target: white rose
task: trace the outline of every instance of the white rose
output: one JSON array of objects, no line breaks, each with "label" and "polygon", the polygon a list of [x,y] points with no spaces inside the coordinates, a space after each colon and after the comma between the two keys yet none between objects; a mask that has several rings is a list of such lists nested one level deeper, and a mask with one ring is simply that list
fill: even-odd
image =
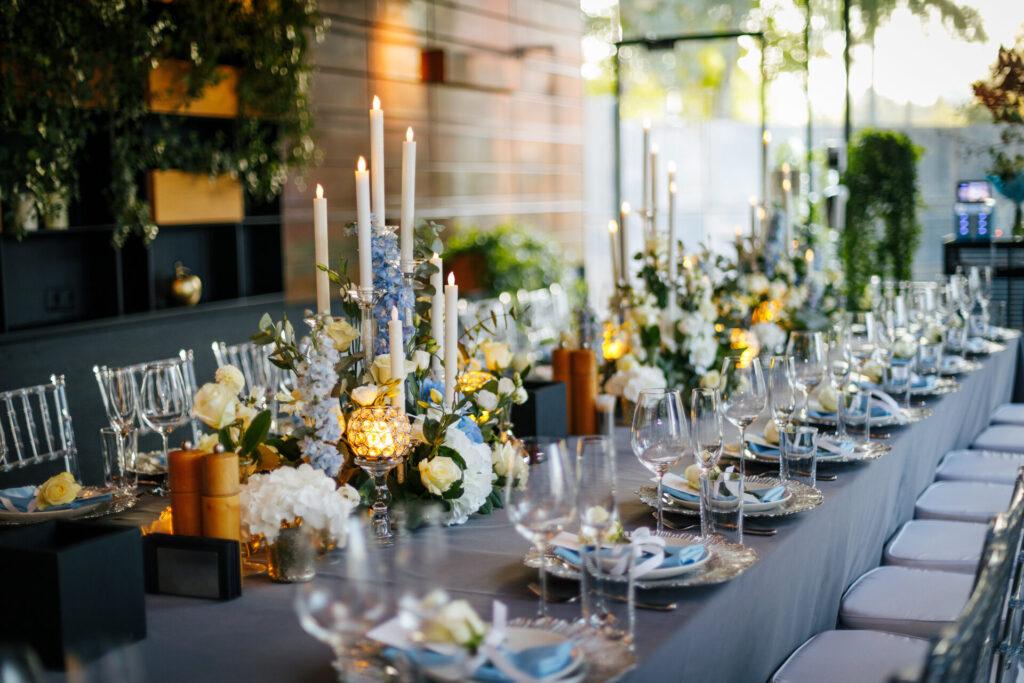
[{"label": "white rose", "polygon": [[498,383],[498,395],[503,396],[514,393],[516,388],[513,380],[507,377],[502,377]]},{"label": "white rose", "polygon": [[240,393],[245,385],[245,379],[243,373],[236,367],[232,365],[226,365],[217,369],[215,373],[215,381],[219,384],[229,387],[236,395]]},{"label": "white rose", "polygon": [[195,450],[203,452],[212,453],[219,442],[219,435],[216,433],[208,433],[201,436],[195,446]]},{"label": "white rose", "polygon": [[594,527],[602,527],[608,524],[611,517],[610,512],[602,506],[596,505],[587,508],[584,514],[584,524]]},{"label": "white rose", "polygon": [[701,470],[698,464],[692,464],[685,468],[684,476],[690,487],[699,490],[700,486],[700,478]]},{"label": "white rose", "polygon": [[220,429],[230,424],[235,420],[236,408],[238,404],[237,393],[228,386],[223,384],[208,383],[203,385],[194,397],[193,415],[213,429]]},{"label": "white rose", "polygon": [[512,354],[507,343],[488,341],[481,344],[480,348],[484,355],[485,363],[488,370],[495,371],[502,370],[510,365],[512,361]]},{"label": "white rose", "polygon": [[715,388],[719,387],[721,380],[720,373],[716,370],[710,370],[700,379],[700,388]]},{"label": "white rose", "polygon": [[518,405],[525,403],[528,399],[528,392],[523,386],[518,387],[513,394],[513,402]]},{"label": "white rose", "polygon": [[377,399],[381,389],[375,385],[365,385],[353,389],[351,393],[351,397],[354,402],[361,406],[368,406],[373,404]]},{"label": "white rose", "polygon": [[345,319],[332,319],[325,327],[325,332],[331,340],[335,348],[339,351],[346,351],[351,345],[353,341],[359,337],[359,331],[350,324]]},{"label": "white rose", "polygon": [[621,372],[627,372],[637,366],[638,364],[636,357],[632,354],[625,354],[616,361],[616,369]]},{"label": "white rose", "polygon": [[838,394],[835,388],[829,383],[821,385],[817,393],[817,398],[818,402],[824,411],[832,413],[837,411],[838,403]]},{"label": "white rose", "polygon": [[509,463],[514,463],[517,453],[515,448],[510,442],[500,442],[493,445],[491,457],[492,461],[492,466],[494,473],[500,477],[505,477],[509,470]]},{"label": "white rose", "polygon": [[515,371],[521,373],[523,372],[533,364],[533,357],[531,353],[527,352],[521,352],[514,354],[512,360],[512,366]]},{"label": "white rose", "polygon": [[438,456],[433,459],[420,461],[418,467],[420,474],[421,482],[430,493],[440,496],[456,482],[462,480],[462,471],[452,458],[445,456]]},{"label": "white rose", "polygon": [[436,613],[428,618],[423,628],[423,634],[426,641],[432,643],[453,643],[463,646],[467,646],[479,643],[486,633],[486,627],[468,602],[464,600],[455,600],[441,607]]},{"label": "white rose", "polygon": [[416,349],[413,353],[412,361],[417,371],[425,370],[430,366],[431,356],[428,352],[422,349]]},{"label": "white rose", "polygon": [[478,407],[487,411],[492,411],[496,409],[498,405],[498,397],[492,392],[485,390],[481,390],[474,394],[474,400]]},{"label": "white rose", "polygon": [[370,369],[371,374],[376,384],[384,384],[392,379],[391,375],[390,358],[389,354],[383,354],[375,357]]}]

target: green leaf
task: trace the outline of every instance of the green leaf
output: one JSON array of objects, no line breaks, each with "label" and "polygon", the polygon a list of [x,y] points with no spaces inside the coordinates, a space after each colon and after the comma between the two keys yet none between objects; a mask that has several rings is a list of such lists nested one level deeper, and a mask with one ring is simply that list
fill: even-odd
[{"label": "green leaf", "polygon": [[272,420],[270,410],[264,410],[259,413],[252,420],[242,436],[239,455],[244,457],[248,456],[254,452],[258,445],[264,441],[269,433]]},{"label": "green leaf", "polygon": [[442,446],[438,448],[437,456],[441,456],[448,457],[454,461],[462,470],[466,470],[469,466],[458,452],[451,448],[446,446]]},{"label": "green leaf", "polygon": [[230,433],[230,426],[226,426],[218,431],[219,441],[226,451],[230,452],[234,452],[235,448],[235,444]]}]

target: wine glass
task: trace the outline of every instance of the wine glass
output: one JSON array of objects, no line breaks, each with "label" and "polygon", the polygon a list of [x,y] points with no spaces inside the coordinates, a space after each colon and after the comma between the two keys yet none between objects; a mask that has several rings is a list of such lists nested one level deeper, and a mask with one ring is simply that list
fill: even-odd
[{"label": "wine glass", "polygon": [[[523,453],[507,448],[509,458],[526,457],[531,464],[527,478],[506,477],[505,504],[509,519],[519,534],[534,544],[540,559],[539,576],[541,591],[538,607],[539,616],[546,616],[546,592],[547,587],[546,562],[548,542],[570,523],[575,513],[576,503],[576,473],[563,439],[529,438],[522,440]],[[515,472],[517,463],[509,461],[507,472]]]},{"label": "wine glass", "polygon": [[138,393],[134,370],[127,368],[104,368],[98,370],[108,420],[117,434],[117,443],[118,477],[125,483],[128,479],[128,472],[135,467],[135,454],[131,444],[136,442],[130,438],[135,428],[135,422],[138,409]]},{"label": "wine glass", "polygon": [[148,365],[145,369],[138,404],[139,414],[145,424],[161,434],[164,461],[167,461],[169,435],[176,429],[187,423],[192,409],[192,397],[188,394],[179,362],[159,362]]},{"label": "wine glass", "polygon": [[853,343],[850,337],[850,332],[845,324],[840,323],[831,330],[828,336],[828,368],[831,384],[837,394],[836,417],[836,433],[835,438],[837,445],[844,445],[848,440],[846,425],[846,409],[847,387],[849,383],[851,373],[852,349]]},{"label": "wine glass", "polygon": [[723,423],[718,390],[713,388],[697,388],[692,390],[691,398],[690,420],[694,455],[701,471],[700,478],[700,515],[702,540],[707,544],[710,534],[714,532],[711,510],[711,471],[718,463],[723,447]]},{"label": "wine glass", "polygon": [[725,358],[721,373],[720,396],[720,404],[724,417],[739,429],[740,433],[739,453],[740,473],[745,475],[746,447],[745,433],[748,426],[753,423],[764,410],[767,404],[767,389],[759,357],[748,358],[742,355],[733,355]]},{"label": "wine glass", "polygon": [[795,331],[790,334],[790,338],[787,345],[787,355],[792,356],[794,361],[794,379],[802,394],[802,406],[800,414],[806,420],[809,398],[811,394],[825,377],[826,373],[825,341],[824,336],[820,331]]},{"label": "wine glass", "polygon": [[663,513],[663,478],[670,468],[679,462],[689,445],[689,437],[681,400],[677,390],[663,389],[643,389],[638,396],[631,431],[631,445],[634,453],[644,467],[656,474],[658,479],[657,496],[657,531],[659,535],[664,534]]},{"label": "wine glass", "polygon": [[796,406],[795,368],[792,356],[777,355],[769,357],[766,383],[768,388],[769,404],[772,418],[780,432],[792,419]]},{"label": "wine glass", "polygon": [[[615,497],[617,489],[617,476],[614,443],[608,436],[582,436],[577,443],[576,471],[577,505],[581,534],[586,541],[581,549],[581,593],[588,597],[592,596],[599,601],[605,591],[602,581],[603,568],[602,547],[619,522],[619,515]],[[592,626],[601,627],[609,614],[602,604],[587,604],[590,600],[584,602],[584,617]],[[587,585],[592,579],[595,590],[587,590]],[[588,551],[593,553],[589,562],[587,558]]]}]

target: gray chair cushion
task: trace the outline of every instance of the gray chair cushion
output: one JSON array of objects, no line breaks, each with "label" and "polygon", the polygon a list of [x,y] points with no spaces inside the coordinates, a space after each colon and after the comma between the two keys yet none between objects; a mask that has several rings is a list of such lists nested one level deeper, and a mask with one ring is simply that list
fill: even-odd
[{"label": "gray chair cushion", "polygon": [[975,450],[955,450],[947,454],[936,471],[936,480],[972,481],[1005,484],[1014,484],[1019,467],[1024,464],[1024,453],[1015,453]]},{"label": "gray chair cushion", "polygon": [[831,683],[888,683],[892,675],[906,671],[921,671],[929,651],[929,642],[923,639],[865,630],[832,630],[815,635],[794,652],[776,672],[772,678],[772,683],[820,683],[824,681]]},{"label": "gray chair cushion", "polygon": [[992,415],[991,420],[991,424],[1008,424],[1024,426],[1024,403],[1007,403],[996,408]]},{"label": "gray chair cushion", "polygon": [[891,540],[885,550],[884,562],[888,565],[964,573],[972,576],[976,573],[987,531],[987,524],[937,520],[913,520],[906,523]]},{"label": "gray chair cushion", "polygon": [[915,518],[920,519],[938,519],[958,521],[986,523],[997,514],[1008,509],[1013,489],[1012,485],[971,482],[949,481],[940,481],[932,484],[919,496],[915,508]]},{"label": "gray chair cushion", "polygon": [[991,426],[978,435],[972,445],[972,449],[981,450],[1002,451],[1007,452],[1024,453],[1024,426],[1000,424]]},{"label": "gray chair cushion", "polygon": [[891,566],[882,566],[866,573],[851,586],[842,600],[838,621],[842,628],[875,630],[922,638],[936,638],[942,629],[954,623],[969,598],[975,577],[966,574]]}]

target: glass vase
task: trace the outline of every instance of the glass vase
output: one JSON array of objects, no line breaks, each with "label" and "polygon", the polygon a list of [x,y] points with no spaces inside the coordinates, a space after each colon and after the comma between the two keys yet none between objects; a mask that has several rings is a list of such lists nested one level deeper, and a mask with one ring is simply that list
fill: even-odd
[{"label": "glass vase", "polygon": [[281,529],[275,541],[268,546],[268,573],[271,580],[280,583],[297,583],[311,581],[316,574],[315,565],[317,550],[310,532],[303,525]]}]

